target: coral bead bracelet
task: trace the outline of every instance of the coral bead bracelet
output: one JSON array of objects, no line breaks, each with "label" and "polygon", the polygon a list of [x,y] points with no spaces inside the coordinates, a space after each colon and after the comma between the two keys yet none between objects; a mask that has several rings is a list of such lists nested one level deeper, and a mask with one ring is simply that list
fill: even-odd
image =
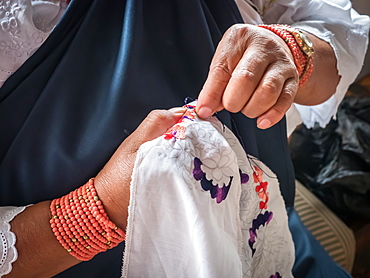
[{"label": "coral bead bracelet", "polygon": [[90,260],[97,254],[107,250],[116,246],[125,239],[125,232],[110,221],[98,196],[94,186],[94,179],[90,179],[86,184],[64,196],[51,202],[50,209],[52,216],[50,222],[51,228],[58,241],[69,253],[78,259],[84,261]]}]

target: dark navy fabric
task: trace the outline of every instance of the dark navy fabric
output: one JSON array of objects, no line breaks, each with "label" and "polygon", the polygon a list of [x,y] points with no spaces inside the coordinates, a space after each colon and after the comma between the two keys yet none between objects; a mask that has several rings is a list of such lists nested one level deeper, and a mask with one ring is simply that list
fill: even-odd
[{"label": "dark navy fabric", "polygon": [[[118,146],[153,109],[181,106],[186,96],[196,98],[206,78],[210,62],[216,46],[222,35],[232,24],[242,21],[234,2],[230,0],[163,0],[159,1],[137,0],[73,0],[64,17],[38,51],[14,74],[8,79],[0,91],[0,206],[30,204],[59,197],[78,187],[97,174]],[[287,145],[285,126],[285,120],[265,131],[256,128],[256,121],[240,115],[221,112],[218,116],[239,135],[247,152],[259,158],[277,174],[287,206],[292,206],[294,197],[294,176]],[[119,277],[124,243],[119,247],[98,255],[91,261],[82,263],[62,273],[57,277]]]},{"label": "dark navy fabric", "polygon": [[[78,0],[72,2],[65,16],[45,43],[0,89],[0,126],[1,130],[0,167],[1,196],[0,201],[2,205],[29,204],[64,194],[98,172],[119,144],[142,120],[151,109],[181,106],[186,95],[196,98],[208,73],[208,68],[217,43],[227,28],[241,19],[232,0],[224,1],[160,1],[126,1]],[[277,173],[283,185],[287,204],[292,204],[293,191],[285,188],[294,188],[292,170],[285,141],[284,122],[266,131],[257,130],[255,121],[239,115],[233,115],[248,152],[259,157]]]}]

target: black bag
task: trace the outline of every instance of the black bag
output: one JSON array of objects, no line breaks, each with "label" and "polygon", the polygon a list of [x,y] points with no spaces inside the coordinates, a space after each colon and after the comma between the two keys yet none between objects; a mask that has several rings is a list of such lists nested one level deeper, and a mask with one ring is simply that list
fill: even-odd
[{"label": "black bag", "polygon": [[291,153],[297,179],[317,196],[341,218],[345,221],[370,218],[370,98],[359,96],[346,96],[339,108],[336,121],[332,120],[326,128],[320,128],[318,125],[311,129],[307,129],[304,125],[300,126],[292,135],[290,142]]}]

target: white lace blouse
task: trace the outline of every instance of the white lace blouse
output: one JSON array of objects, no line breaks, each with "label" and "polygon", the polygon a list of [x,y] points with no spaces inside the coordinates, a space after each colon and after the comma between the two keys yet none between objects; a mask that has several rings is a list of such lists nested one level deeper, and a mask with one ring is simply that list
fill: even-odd
[{"label": "white lace blouse", "polygon": [[0,87],[43,43],[63,15],[66,8],[65,0],[59,3],[55,3],[51,0],[0,0]]},{"label": "white lace blouse", "polygon": [[17,258],[17,251],[15,247],[16,238],[14,234],[10,229],[10,222],[15,216],[23,211],[27,207],[0,207],[0,277],[7,274],[11,272],[11,265]]},{"label": "white lace blouse", "polygon": [[[254,24],[259,23],[281,23],[290,24],[313,34],[326,41],[333,47],[337,60],[337,70],[342,77],[335,93],[329,100],[319,105],[311,106],[294,105],[298,110],[303,121],[309,128],[317,121],[321,126],[325,126],[335,114],[339,104],[343,98],[349,86],[355,79],[361,69],[368,42],[368,34],[370,23],[369,17],[360,15],[352,9],[350,0],[235,0],[245,22]],[[66,8],[65,0],[0,0],[0,87],[43,43],[63,15]],[[10,230],[10,221],[19,213],[24,210],[24,207],[14,208],[0,207],[0,277],[10,272],[12,263],[17,259],[17,253],[15,246],[15,236]],[[288,123],[297,118],[289,115],[298,115],[298,113],[291,110],[288,115]]]}]

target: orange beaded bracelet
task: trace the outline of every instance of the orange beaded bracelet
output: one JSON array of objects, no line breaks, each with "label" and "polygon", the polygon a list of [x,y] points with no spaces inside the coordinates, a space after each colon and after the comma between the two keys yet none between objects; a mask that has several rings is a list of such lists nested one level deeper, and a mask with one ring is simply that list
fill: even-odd
[{"label": "orange beaded bracelet", "polygon": [[313,56],[314,50],[311,42],[308,37],[298,30],[288,25],[280,25],[277,24],[273,25],[257,25],[260,27],[264,28],[273,32],[282,38],[286,43],[290,49],[293,56],[294,60],[299,76],[299,86],[303,85],[311,74],[313,69]]},{"label": "orange beaded bracelet", "polygon": [[116,246],[121,242],[125,240],[125,232],[110,221],[96,192],[94,185],[94,179],[90,179],[86,184],[81,187],[58,199],[55,199],[51,202],[50,209],[52,217],[50,221],[51,228],[57,239],[68,252],[79,260],[86,261],[91,259],[97,254],[107,250]]}]

